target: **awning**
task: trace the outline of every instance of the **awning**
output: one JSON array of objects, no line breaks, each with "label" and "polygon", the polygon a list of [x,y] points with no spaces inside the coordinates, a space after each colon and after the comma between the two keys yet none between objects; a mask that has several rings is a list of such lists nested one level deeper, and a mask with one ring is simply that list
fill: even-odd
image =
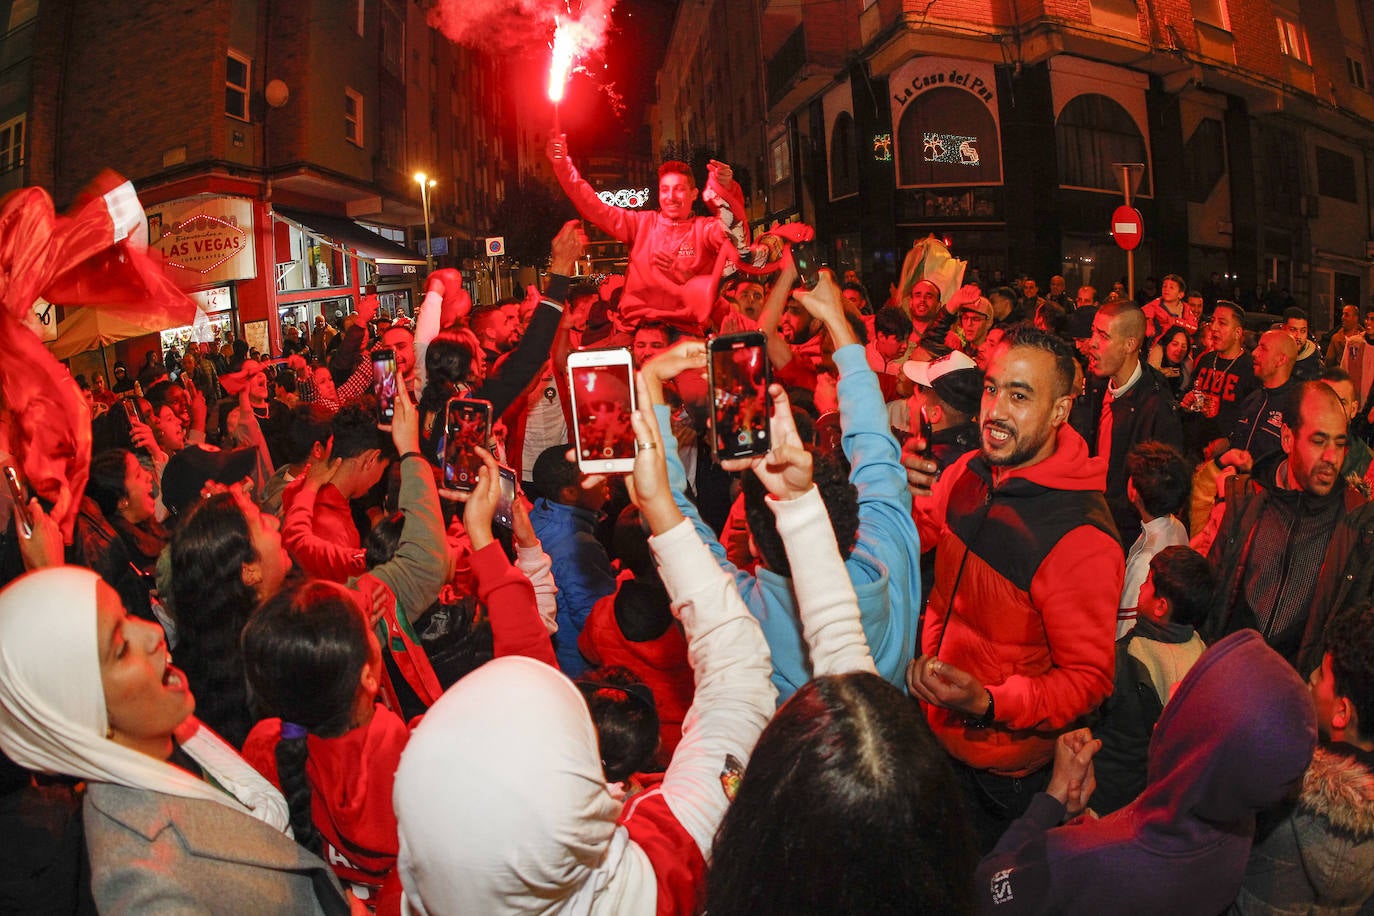
[{"label": "awning", "polygon": [[329,216],[282,208],[274,208],[275,215],[297,225],[300,229],[313,235],[323,236],[334,241],[358,257],[379,264],[391,264],[424,266],[426,262],[424,258],[349,219]]}]

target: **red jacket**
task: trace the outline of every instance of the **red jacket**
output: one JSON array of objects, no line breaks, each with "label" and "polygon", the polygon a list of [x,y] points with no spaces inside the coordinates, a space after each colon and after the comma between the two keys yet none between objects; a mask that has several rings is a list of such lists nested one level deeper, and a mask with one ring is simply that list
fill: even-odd
[{"label": "red jacket", "polygon": [[937,546],[935,577],[924,621],[921,650],[973,675],[992,692],[996,723],[987,729],[971,728],[963,714],[931,705],[925,712],[933,731],[953,756],[973,767],[1012,777],[1032,773],[1051,761],[1056,735],[1098,706],[1113,691],[1115,614],[1124,578],[1124,560],[1104,497],[1105,463],[1088,455],[1087,444],[1065,423],[1058,428],[1056,450],[1049,458],[1029,467],[1007,471],[990,468],[977,451],[968,453],[944,472],[917,518],[923,543]]},{"label": "red jacket", "polygon": [[284,520],[282,531],[283,543],[297,566],[309,576],[343,583],[365,571],[364,553],[348,502],[335,486],[327,484],[315,491],[304,489],[306,477],[302,475],[287,485],[282,497]]},{"label": "red jacket", "polygon": [[660,723],[660,744],[657,758],[666,763],[682,738],[682,723],[695,695],[693,671],[688,659],[685,637],[680,627],[674,623],[658,638],[642,642],[630,641],[622,631],[615,616],[615,602],[625,584],[633,579],[633,573],[625,571],[618,576],[616,592],[599,599],[588,617],[578,641],[579,651],[596,666],[621,666],[629,670],[652,691]]},{"label": "red jacket", "polygon": [[[401,886],[395,868],[398,851],[397,823],[391,805],[394,776],[410,730],[395,713],[378,705],[369,724],[332,738],[307,736],[306,778],[310,785],[312,819],[324,842],[323,857],[342,881],[354,885],[355,893],[366,894],[368,903],[377,907],[377,913],[399,912]],[[280,739],[281,719],[274,718],[258,721],[244,742],[243,757],[278,789],[281,785],[277,769],[276,748]]]}]

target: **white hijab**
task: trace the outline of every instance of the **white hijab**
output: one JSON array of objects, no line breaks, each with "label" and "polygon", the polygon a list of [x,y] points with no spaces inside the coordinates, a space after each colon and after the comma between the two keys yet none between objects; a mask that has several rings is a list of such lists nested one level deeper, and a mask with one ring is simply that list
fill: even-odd
[{"label": "white hijab", "polygon": [[433,705],[408,741],[395,779],[394,802],[399,831],[399,867],[409,913],[524,912],[585,916],[590,913],[653,913],[656,899],[656,879],[648,858],[617,823],[623,804],[605,783],[594,727],[582,696],[570,680],[554,668],[525,656],[497,657],[455,684]]},{"label": "white hijab", "polygon": [[0,590],[0,748],[14,761],[27,769],[218,803],[253,816],[286,833],[290,817],[282,795],[214,732],[191,717],[178,732],[181,747],[225,792],[175,766],[106,739],[108,724],[97,643],[96,587],[101,578],[91,570],[78,567],[57,567],[30,572]]}]

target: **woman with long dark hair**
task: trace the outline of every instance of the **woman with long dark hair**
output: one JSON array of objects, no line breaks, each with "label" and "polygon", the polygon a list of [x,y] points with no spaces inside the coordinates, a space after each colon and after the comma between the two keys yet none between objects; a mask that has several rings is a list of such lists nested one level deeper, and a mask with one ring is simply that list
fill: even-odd
[{"label": "woman with long dark hair", "polygon": [[236,747],[241,746],[252,724],[240,648],[240,635],[255,605],[279,590],[293,563],[282,545],[277,518],[266,515],[237,487],[196,504],[179,524],[171,540],[172,582],[179,655],[190,684],[201,696],[201,718]]}]

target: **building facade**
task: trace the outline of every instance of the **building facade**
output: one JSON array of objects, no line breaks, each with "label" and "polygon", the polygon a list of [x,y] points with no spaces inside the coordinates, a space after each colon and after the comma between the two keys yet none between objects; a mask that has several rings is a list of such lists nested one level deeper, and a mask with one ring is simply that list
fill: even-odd
[{"label": "building facade", "polygon": [[[1070,289],[1085,283],[1105,289],[1126,274],[1126,257],[1109,236],[1112,211],[1123,202],[1122,162],[1144,166],[1127,176],[1146,231],[1135,258],[1136,279],[1179,272],[1193,285],[1255,305],[1293,300],[1311,310],[1314,328],[1329,327],[1342,302],[1371,306],[1371,179],[1374,175],[1374,86],[1369,75],[1374,11],[1359,0],[982,0],[843,0],[801,4],[759,1],[759,56],[766,96],[766,219],[802,219],[815,225],[834,266],[861,270],[874,288],[885,290],[912,241],[934,232],[980,269],[982,278],[1063,274]],[[694,122],[679,105],[660,104],[663,134]]]},{"label": "building facade", "polygon": [[[425,7],[416,0],[214,0],[107,4],[84,0],[15,0],[0,3],[0,22],[9,27],[0,52],[11,66],[0,69],[0,187],[36,185],[49,189],[60,210],[100,170],[110,168],[133,180],[148,215],[150,245],[164,255],[168,272],[202,304],[217,336],[234,335],[275,351],[288,327],[350,313],[361,295],[375,291],[388,311],[410,313],[418,303],[428,252],[438,265],[466,266],[477,294],[476,255],[505,186],[506,122],[499,63],[475,50],[453,46],[427,25]],[[432,251],[425,252],[425,203]],[[423,191],[414,174],[427,175]]]}]

